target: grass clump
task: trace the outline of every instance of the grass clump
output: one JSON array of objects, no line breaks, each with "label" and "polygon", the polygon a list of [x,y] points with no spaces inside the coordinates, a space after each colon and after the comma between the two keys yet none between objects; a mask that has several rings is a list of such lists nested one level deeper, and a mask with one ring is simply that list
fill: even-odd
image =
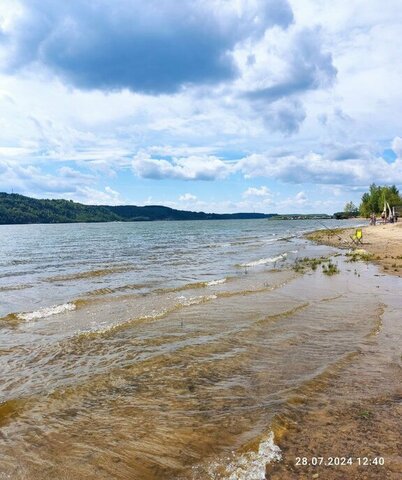
[{"label": "grass clump", "polygon": [[325,228],[327,229],[322,229],[305,234],[305,238],[314,241],[318,243],[324,243],[329,240],[337,241],[338,242],[339,240],[343,241],[343,236],[349,232],[349,228],[339,228],[335,229]]},{"label": "grass clump", "polygon": [[329,260],[327,264],[323,264],[322,266],[323,272],[325,275],[330,276],[334,275],[340,272],[340,271],[337,265],[331,262],[331,260]]},{"label": "grass clump", "polygon": [[293,270],[298,273],[305,273],[310,270],[316,271],[319,265],[322,265],[323,273],[327,275],[333,275],[340,272],[336,264],[332,263],[331,260],[326,257],[312,258],[305,257],[303,258],[297,259],[293,267]]},{"label": "grass clump", "polygon": [[325,257],[315,258],[303,257],[305,258],[301,258],[297,259],[293,267],[293,270],[300,273],[304,273],[305,271],[310,269],[315,270],[317,269],[318,265],[322,264],[323,262],[327,260]]},{"label": "grass clump", "polygon": [[372,412],[368,410],[363,410],[358,413],[359,417],[366,420],[372,417]]},{"label": "grass clump", "polygon": [[364,250],[356,250],[345,254],[348,258],[348,262],[366,261],[367,262],[373,259],[373,255],[370,253]]}]

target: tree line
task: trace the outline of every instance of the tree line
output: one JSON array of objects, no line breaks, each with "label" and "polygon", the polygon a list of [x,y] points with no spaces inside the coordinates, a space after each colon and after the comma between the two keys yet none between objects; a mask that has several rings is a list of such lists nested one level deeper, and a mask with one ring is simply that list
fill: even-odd
[{"label": "tree line", "polygon": [[363,194],[359,208],[352,201],[345,204],[343,215],[347,218],[359,215],[368,218],[371,214],[380,215],[384,209],[384,202],[388,203],[391,208],[395,206],[397,210],[402,208],[402,197],[398,189],[395,185],[389,186],[378,186],[374,183],[369,186],[369,191]]},{"label": "tree line", "polygon": [[36,199],[17,194],[9,194],[0,192],[0,224],[60,223],[95,222],[113,222],[169,220],[199,220],[232,219],[269,218],[276,214],[247,213],[219,214],[178,210],[163,206],[154,205],[146,206],[123,205],[117,206],[84,205],[70,200],[54,199]]}]

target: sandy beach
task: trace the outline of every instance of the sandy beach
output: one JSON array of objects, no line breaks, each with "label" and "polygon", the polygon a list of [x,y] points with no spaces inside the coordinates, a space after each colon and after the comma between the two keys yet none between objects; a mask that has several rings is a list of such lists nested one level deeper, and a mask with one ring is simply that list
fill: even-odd
[{"label": "sandy beach", "polygon": [[[330,378],[323,378],[320,387],[311,395],[306,391],[301,394],[297,405],[289,408],[289,413],[278,427],[275,438],[283,453],[282,462],[267,465],[266,478],[271,480],[320,478],[325,479],[399,479],[402,471],[401,442],[400,432],[402,428],[401,387],[401,358],[399,348],[401,341],[399,309],[391,310],[387,309],[379,313],[380,322],[377,331],[373,331],[359,353],[348,366],[342,367]],[[356,246],[357,252],[365,259],[370,257],[384,271],[376,277],[387,276],[392,284],[387,291],[388,298],[397,298],[402,284],[398,277],[402,277],[402,224],[390,224],[363,227],[363,245]],[[323,230],[309,234],[306,237],[318,243],[344,248],[350,248],[350,236],[356,229]],[[340,466],[328,466],[328,459],[336,457],[352,458],[351,464]],[[313,466],[311,460],[320,456],[327,465]],[[310,465],[297,465],[297,457],[305,457]],[[384,458],[384,466],[376,465],[378,457]],[[386,293],[379,287],[379,296]],[[364,277],[359,277],[357,281],[364,281]],[[369,252],[367,258],[362,250]],[[387,274],[395,275],[392,280]]]},{"label": "sandy beach", "polygon": [[356,249],[363,249],[371,255],[370,260],[380,265],[384,272],[402,277],[402,222],[394,224],[378,224],[374,226],[367,226],[363,227],[363,233],[362,244],[354,244],[349,236],[354,234],[356,229],[352,228],[348,229],[337,229],[333,230],[329,229],[317,231],[306,235],[307,238],[318,243],[334,246],[339,248]]}]

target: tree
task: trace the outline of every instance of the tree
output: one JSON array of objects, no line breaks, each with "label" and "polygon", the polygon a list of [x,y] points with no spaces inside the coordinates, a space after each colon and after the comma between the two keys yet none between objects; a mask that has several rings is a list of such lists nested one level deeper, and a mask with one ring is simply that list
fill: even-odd
[{"label": "tree", "polygon": [[344,212],[350,215],[350,216],[357,215],[359,211],[358,207],[351,201],[347,203],[346,203],[344,208]]},{"label": "tree", "polygon": [[384,203],[387,202],[391,207],[398,206],[402,205],[402,198],[399,191],[395,185],[389,186],[378,186],[373,183],[370,187],[369,192],[364,193],[362,197],[360,207],[359,205],[360,214],[365,217],[369,217],[372,213],[379,214],[383,211]]}]

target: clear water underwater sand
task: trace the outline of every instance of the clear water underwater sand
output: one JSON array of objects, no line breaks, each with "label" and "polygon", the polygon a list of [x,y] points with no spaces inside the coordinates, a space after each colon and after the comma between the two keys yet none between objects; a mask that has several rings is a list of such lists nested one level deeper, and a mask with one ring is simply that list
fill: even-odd
[{"label": "clear water underwater sand", "polygon": [[[375,267],[363,263],[350,266],[342,256],[335,257],[341,274],[327,278],[320,270],[299,276],[290,267],[298,257],[326,255],[335,251],[323,246],[314,246],[302,238],[302,232],[323,227],[320,221],[239,221],[177,222],[0,226],[0,370],[0,408],[1,446],[0,473],[6,478],[42,479],[49,478],[121,479],[200,478],[262,479],[266,462],[279,454],[270,436],[275,417],[284,412],[294,393],[343,362],[349,361],[378,323],[382,306],[376,294],[379,281],[386,292],[388,279],[375,277]],[[351,222],[325,221],[327,227],[347,225]],[[365,275],[365,283],[355,281],[359,274]]]}]

